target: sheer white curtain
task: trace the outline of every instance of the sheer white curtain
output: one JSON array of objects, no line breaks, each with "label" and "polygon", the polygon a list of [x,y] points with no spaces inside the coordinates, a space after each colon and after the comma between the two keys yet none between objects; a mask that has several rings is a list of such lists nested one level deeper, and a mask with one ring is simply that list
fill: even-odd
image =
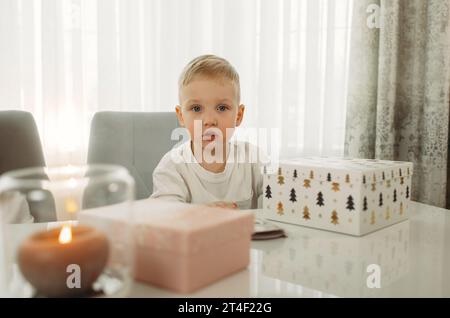
[{"label": "sheer white curtain", "polygon": [[48,164],[81,163],[85,161],[90,121],[95,112],[101,110],[146,111],[172,111],[177,103],[177,80],[182,67],[191,59],[199,54],[212,53],[225,57],[237,68],[241,78],[242,101],[246,106],[246,114],[243,127],[278,128],[281,157],[304,155],[343,155],[349,41],[352,0],[33,0],[0,0],[0,109],[24,109],[33,113],[39,128]]}]

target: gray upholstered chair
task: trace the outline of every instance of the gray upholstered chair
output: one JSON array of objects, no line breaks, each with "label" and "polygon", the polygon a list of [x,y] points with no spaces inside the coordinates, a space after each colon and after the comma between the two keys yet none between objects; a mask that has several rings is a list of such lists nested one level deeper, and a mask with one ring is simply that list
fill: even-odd
[{"label": "gray upholstered chair", "polygon": [[30,167],[45,166],[45,161],[37,128],[32,114],[28,112],[11,110],[12,111],[0,111],[0,175],[7,171]]},{"label": "gray upholstered chair", "polygon": [[123,112],[103,111],[95,114],[91,124],[90,136],[88,154],[88,163],[93,164],[116,164],[121,165],[127,168],[135,179],[136,185],[136,199],[141,199],[149,197],[153,190],[152,172],[157,165],[164,154],[169,151],[179,140],[171,140],[171,135],[174,128],[178,127],[178,123],[174,112]]},{"label": "gray upholstered chair", "polygon": [[[44,156],[36,124],[31,113],[23,111],[11,110],[6,111],[0,111],[0,175],[8,171],[32,167],[44,167],[45,163]],[[28,202],[30,212],[33,217],[35,222],[41,222],[56,221],[56,215],[54,201],[52,195],[48,193],[47,199],[39,202]],[[25,189],[20,192],[26,192]]]}]

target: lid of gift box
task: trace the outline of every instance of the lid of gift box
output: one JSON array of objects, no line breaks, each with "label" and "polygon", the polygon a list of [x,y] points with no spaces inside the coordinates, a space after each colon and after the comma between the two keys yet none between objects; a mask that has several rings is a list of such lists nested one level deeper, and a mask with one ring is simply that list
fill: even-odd
[{"label": "lid of gift box", "polygon": [[[239,211],[168,201],[157,199],[146,199],[132,202],[132,209],[134,233],[138,247],[142,247],[188,255],[194,254],[208,248],[215,247],[219,248],[223,243],[246,237],[250,240],[254,226],[254,215],[250,212]],[[83,211],[83,220],[90,222],[98,221],[103,222],[109,221],[132,222],[124,218],[123,204],[113,206],[109,206]]]},{"label": "lid of gift box", "polygon": [[376,159],[360,159],[348,158],[326,157],[308,157],[304,158],[293,159],[280,161],[278,166],[265,167],[264,174],[271,174],[287,176],[291,174],[293,178],[316,179],[323,181],[334,181],[341,179],[347,182],[360,183],[369,183],[411,176],[413,172],[413,165],[411,162],[382,160]]}]

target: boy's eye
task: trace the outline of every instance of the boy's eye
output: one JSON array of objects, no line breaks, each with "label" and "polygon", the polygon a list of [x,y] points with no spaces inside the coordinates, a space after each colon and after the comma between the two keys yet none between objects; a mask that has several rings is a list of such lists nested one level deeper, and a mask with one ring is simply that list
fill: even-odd
[{"label": "boy's eye", "polygon": [[196,112],[200,112],[201,110],[201,106],[199,105],[193,105],[191,109],[192,111]]},{"label": "boy's eye", "polygon": [[219,105],[218,107],[217,105],[217,110],[221,112],[225,111],[229,108],[225,105]]}]

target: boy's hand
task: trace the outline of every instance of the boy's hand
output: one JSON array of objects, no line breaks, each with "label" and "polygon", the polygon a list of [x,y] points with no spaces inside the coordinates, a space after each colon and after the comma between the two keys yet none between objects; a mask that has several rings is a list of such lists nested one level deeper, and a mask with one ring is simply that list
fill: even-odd
[{"label": "boy's hand", "polygon": [[207,204],[207,206],[216,207],[226,208],[231,209],[238,209],[237,204],[234,202],[216,201],[218,202],[214,202]]}]

